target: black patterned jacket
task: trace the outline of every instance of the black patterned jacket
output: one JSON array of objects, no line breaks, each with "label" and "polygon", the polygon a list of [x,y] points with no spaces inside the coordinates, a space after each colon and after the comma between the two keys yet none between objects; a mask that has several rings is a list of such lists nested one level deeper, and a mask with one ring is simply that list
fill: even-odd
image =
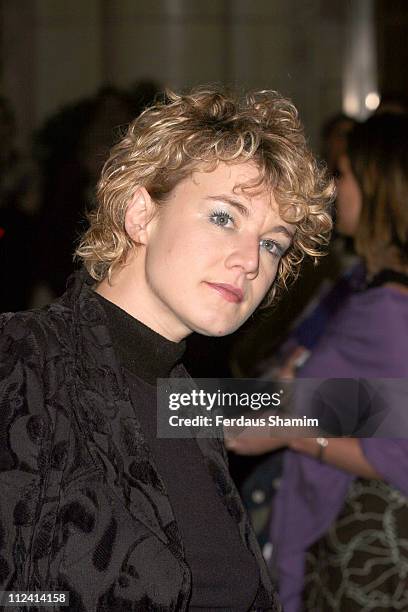
[{"label": "black patterned jacket", "polygon": [[[191,573],[184,559],[183,546],[163,482],[157,471],[134,411],[121,369],[114,353],[105,320],[105,314],[90,288],[93,281],[84,271],[70,279],[67,291],[59,300],[44,309],[0,316],[0,590],[45,590],[70,592],[70,611],[155,611],[187,611],[191,588]],[[199,444],[223,502],[236,521],[242,539],[259,562],[260,584],[253,610],[281,610],[242,504],[228,472],[223,444],[218,440],[199,439]],[[185,372],[181,365],[178,376]]]}]

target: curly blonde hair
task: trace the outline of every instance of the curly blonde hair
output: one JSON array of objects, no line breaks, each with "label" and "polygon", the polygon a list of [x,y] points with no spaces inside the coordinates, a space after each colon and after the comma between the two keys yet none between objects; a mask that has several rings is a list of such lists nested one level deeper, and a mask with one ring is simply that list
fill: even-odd
[{"label": "curly blonde hair", "polygon": [[110,156],[103,168],[97,189],[97,206],[88,216],[90,224],[76,251],[76,256],[81,259],[92,277],[98,281],[110,276],[115,267],[124,263],[129,252],[135,245],[125,231],[124,220],[127,206],[137,188],[143,186],[158,205],[166,200],[177,184],[197,170],[212,171],[219,162],[234,163],[253,161],[260,172],[257,181],[241,188],[245,189],[264,188],[273,189],[283,220],[297,225],[292,246],[280,261],[277,278],[267,298],[268,303],[274,296],[278,287],[286,286],[289,278],[295,277],[305,254],[317,259],[328,241],[332,224],[328,208],[334,196],[333,182],[328,178],[324,167],[318,165],[306,143],[303,128],[294,105],[275,91],[267,90],[248,93],[243,97],[223,90],[198,88],[184,95],[166,91],[166,100],[147,109],[131,123],[125,136],[112,148]]}]

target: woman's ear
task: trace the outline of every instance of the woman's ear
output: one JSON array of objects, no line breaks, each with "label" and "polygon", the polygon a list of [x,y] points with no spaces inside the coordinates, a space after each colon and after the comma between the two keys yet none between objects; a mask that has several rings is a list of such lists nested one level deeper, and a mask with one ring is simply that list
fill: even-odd
[{"label": "woman's ear", "polygon": [[124,222],[126,231],[127,233],[134,242],[140,244],[146,244],[147,236],[146,227],[153,217],[155,212],[155,205],[148,192],[144,187],[139,187],[134,194],[126,209]]}]

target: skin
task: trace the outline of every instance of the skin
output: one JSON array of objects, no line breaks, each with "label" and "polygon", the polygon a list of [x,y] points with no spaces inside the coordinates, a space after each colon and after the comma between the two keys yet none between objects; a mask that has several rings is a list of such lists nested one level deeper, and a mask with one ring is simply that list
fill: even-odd
[{"label": "skin", "polygon": [[[123,266],[112,275],[111,284],[106,279],[99,284],[96,291],[169,340],[178,342],[194,331],[205,335],[220,336],[232,333],[241,326],[255,310],[270,288],[276,276],[280,259],[291,243],[295,228],[280,217],[277,204],[271,191],[264,188],[245,192],[238,187],[258,177],[258,170],[252,162],[230,164],[220,163],[213,172],[197,171],[177,185],[166,202],[158,208],[144,187],[137,189],[126,211],[125,228],[135,245]],[[227,299],[231,294],[220,291],[213,285],[222,283],[242,291],[242,301]]]},{"label": "skin", "polygon": [[338,162],[339,176],[337,180],[337,197],[336,201],[337,213],[337,228],[340,234],[351,237],[355,235],[358,226],[362,205],[362,196],[360,188],[356,179],[352,171],[350,161],[346,155],[342,155]]},{"label": "skin", "polygon": [[341,155],[343,155],[347,147],[347,136],[353,127],[353,121],[348,119],[344,119],[338,123],[332,130],[327,139],[326,146],[326,155],[328,166],[331,172],[338,171],[338,160]]},{"label": "skin", "polygon": [[[251,437],[243,432],[240,436],[225,439],[226,447],[231,451],[241,455],[255,456],[286,447],[318,459],[320,452],[320,447],[317,443],[315,438],[306,438],[302,437],[292,438],[282,437],[276,438],[266,437],[267,431],[264,437]],[[363,478],[376,479],[382,480],[382,476],[376,472],[372,465],[366,459],[358,439],[354,438],[330,438],[327,446],[323,452],[322,460],[326,463]],[[257,431],[258,436],[262,435]]]}]

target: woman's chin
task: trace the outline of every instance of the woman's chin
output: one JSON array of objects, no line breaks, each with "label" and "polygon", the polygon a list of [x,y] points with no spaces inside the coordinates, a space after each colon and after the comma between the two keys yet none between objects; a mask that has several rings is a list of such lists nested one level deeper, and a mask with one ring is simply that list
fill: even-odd
[{"label": "woman's chin", "polygon": [[199,334],[207,336],[220,337],[225,336],[231,334],[237,330],[241,325],[243,321],[225,322],[216,321],[210,322],[205,322],[201,321],[200,323],[196,325],[194,331]]}]

